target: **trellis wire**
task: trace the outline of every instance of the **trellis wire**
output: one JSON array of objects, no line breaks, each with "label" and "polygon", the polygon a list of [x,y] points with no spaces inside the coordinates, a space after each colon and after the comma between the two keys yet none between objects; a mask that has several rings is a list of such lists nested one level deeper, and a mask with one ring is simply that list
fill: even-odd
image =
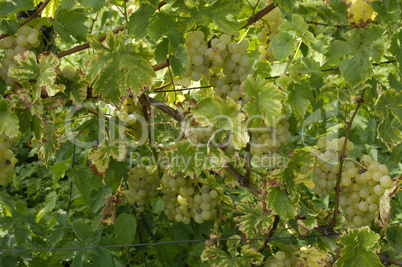
[{"label": "trellis wire", "polygon": [[313,235],[307,236],[293,237],[259,238],[227,238],[205,239],[185,240],[169,241],[154,243],[127,244],[123,245],[108,245],[100,246],[84,247],[62,248],[48,248],[20,249],[4,250],[0,250],[0,253],[10,253],[23,252],[46,251],[63,251],[95,249],[108,248],[116,248],[135,247],[139,247],[155,245],[163,245],[181,243],[191,243],[211,241],[245,241],[278,240],[305,239],[312,238],[330,236],[339,236],[341,233],[330,233],[332,234]]},{"label": "trellis wire", "polygon": [[[210,88],[214,86],[201,86],[199,87],[183,88],[179,89],[169,90],[155,90],[154,93],[175,92],[180,91],[196,90],[199,89]],[[322,72],[332,71],[330,73],[325,76],[332,74],[334,71],[339,70],[339,66],[337,66],[333,68],[320,70]],[[397,61],[395,60],[388,60],[390,61],[386,61],[378,63],[374,63],[371,65],[376,66],[383,64],[395,63]],[[263,78],[267,80],[272,79],[276,79],[280,77],[281,76],[271,76],[273,77],[269,77]]]}]

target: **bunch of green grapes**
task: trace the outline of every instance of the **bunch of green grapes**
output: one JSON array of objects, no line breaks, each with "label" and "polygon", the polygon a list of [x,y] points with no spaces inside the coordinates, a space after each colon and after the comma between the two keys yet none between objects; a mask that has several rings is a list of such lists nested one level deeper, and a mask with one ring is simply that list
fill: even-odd
[{"label": "bunch of green grapes", "polygon": [[260,56],[260,62],[272,62],[276,60],[273,54],[272,47],[270,47],[270,43],[273,39],[279,32],[279,26],[283,23],[283,19],[281,18],[282,14],[281,10],[279,8],[275,8],[269,13],[260,20],[256,22],[255,26],[258,28],[262,28],[261,32],[257,33],[257,38],[261,45],[258,49]]},{"label": "bunch of green grapes", "polygon": [[145,126],[145,122],[143,118],[142,107],[141,103],[138,100],[137,104],[132,97],[127,97],[123,102],[122,108],[114,110],[114,116],[118,117],[120,121],[122,121],[126,127],[126,132],[130,133],[136,140],[141,140],[145,137],[147,137],[147,129]]},{"label": "bunch of green grapes", "polygon": [[12,147],[13,139],[9,139],[5,134],[4,131],[0,136],[0,170],[1,168],[0,177],[0,185],[6,186],[6,185],[12,181],[12,178],[14,174],[14,168],[17,161],[12,151],[13,150],[10,150],[11,145]]},{"label": "bunch of green grapes", "polygon": [[253,129],[249,129],[252,133],[252,140],[250,148],[250,151],[252,155],[252,159],[251,161],[253,165],[258,168],[267,168],[271,169],[276,167],[282,163],[282,157],[278,154],[287,142],[289,142],[291,138],[291,135],[289,131],[289,124],[286,119],[287,118],[282,118],[276,127],[268,127],[266,126]]},{"label": "bunch of green grapes", "polygon": [[270,267],[281,267],[285,266],[288,267],[297,266],[297,256],[294,254],[291,255],[287,252],[281,251],[277,251],[274,256],[275,259],[272,261],[268,262],[265,266]]},{"label": "bunch of green grapes", "polygon": [[74,80],[76,74],[79,69],[79,67],[78,66],[72,67],[71,65],[67,65],[63,68],[62,73],[63,77],[64,76],[69,80]]},{"label": "bunch of green grapes", "polygon": [[375,161],[368,155],[364,155],[360,161],[361,162],[346,161],[341,176],[341,186],[344,187],[340,193],[339,203],[345,213],[346,218],[351,228],[365,226],[369,226],[374,218],[379,208],[379,200],[386,189],[392,186],[392,179],[388,174],[388,170],[387,166]]},{"label": "bunch of green grapes", "polygon": [[247,77],[253,71],[250,67],[250,57],[247,55],[248,41],[244,40],[238,43],[233,40],[240,35],[237,32],[235,37],[228,34],[223,34],[218,37],[212,38],[209,44],[204,40],[205,36],[201,31],[187,33],[185,45],[191,58],[191,67],[185,72],[184,77],[191,77],[193,81],[198,81],[203,77],[210,82],[210,85],[214,87],[215,93],[223,97],[229,97],[236,101],[241,98],[247,102],[251,100],[247,97],[243,96],[240,90],[240,84],[245,81]]},{"label": "bunch of green grapes", "polygon": [[145,206],[149,204],[151,200],[155,195],[156,191],[160,184],[160,179],[156,170],[156,169],[150,166],[143,167],[139,166],[134,166],[136,167],[131,168],[128,174],[128,181],[127,179],[129,189],[125,193],[128,203],[132,204],[137,212],[142,212],[145,210]]},{"label": "bunch of green grapes", "polygon": [[195,222],[200,224],[207,220],[213,219],[216,214],[216,208],[218,204],[218,195],[217,191],[207,185],[203,185],[191,179],[182,176],[174,177],[166,174],[161,178],[162,191],[163,195],[162,200],[164,201],[165,207],[164,212],[168,219],[187,224],[191,223],[191,218],[193,218]]},{"label": "bunch of green grapes", "polygon": [[[313,182],[315,186],[312,191],[317,194],[329,194],[334,188],[339,170],[339,157],[344,145],[345,138],[335,139],[328,141],[326,137],[322,137],[318,139],[317,145],[318,151],[313,151],[313,153],[316,157],[316,160],[313,172]],[[350,151],[354,146],[352,142],[348,141],[346,145],[345,156],[349,155]]]},{"label": "bunch of green grapes", "polygon": [[15,36],[8,36],[0,40],[0,49],[5,49],[4,57],[1,61],[0,77],[5,81],[6,85],[10,86],[14,85],[14,79],[8,75],[8,70],[12,67],[16,67],[18,64],[14,58],[17,54],[21,53],[26,50],[31,50],[36,47],[40,46],[39,33],[38,29],[27,26],[21,26]]}]

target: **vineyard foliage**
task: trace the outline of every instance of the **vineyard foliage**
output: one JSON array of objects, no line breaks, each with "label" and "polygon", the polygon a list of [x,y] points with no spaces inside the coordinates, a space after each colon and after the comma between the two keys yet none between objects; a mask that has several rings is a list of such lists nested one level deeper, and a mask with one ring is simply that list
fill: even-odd
[{"label": "vineyard foliage", "polygon": [[245,0],[168,0],[164,1],[96,0],[1,0],[0,6],[0,266],[347,266],[402,266],[402,0],[277,0],[271,1]]}]

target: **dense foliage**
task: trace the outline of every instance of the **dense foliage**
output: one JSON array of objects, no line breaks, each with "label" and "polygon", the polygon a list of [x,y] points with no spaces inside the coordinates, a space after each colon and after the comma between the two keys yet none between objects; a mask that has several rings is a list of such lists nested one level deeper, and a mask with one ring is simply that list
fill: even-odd
[{"label": "dense foliage", "polygon": [[273,1],[239,0],[168,1],[66,0],[10,0],[0,2],[0,217],[0,266],[333,266],[377,266],[402,264],[402,116],[402,2],[398,0],[369,1],[365,0],[277,0]]}]

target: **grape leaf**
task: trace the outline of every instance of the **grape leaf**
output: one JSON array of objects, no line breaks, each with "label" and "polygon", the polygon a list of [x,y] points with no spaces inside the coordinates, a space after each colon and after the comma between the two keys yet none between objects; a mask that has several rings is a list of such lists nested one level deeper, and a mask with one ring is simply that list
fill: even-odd
[{"label": "grape leaf", "polygon": [[397,193],[398,187],[398,182],[395,180],[393,180],[393,183],[391,187],[387,188],[381,196],[379,202],[379,208],[378,215],[375,219],[375,223],[379,225],[380,227],[384,227],[389,224],[388,223],[391,217],[391,199],[393,195]]},{"label": "grape leaf", "polygon": [[386,239],[390,245],[397,255],[402,255],[402,224],[394,224],[387,228],[385,235]]},{"label": "grape leaf", "polygon": [[383,119],[387,118],[389,116],[393,117],[397,119],[399,123],[402,123],[402,94],[401,92],[397,93],[395,89],[389,89],[382,94],[378,100],[376,106],[376,113]]},{"label": "grape leaf", "polygon": [[295,0],[274,0],[274,3],[278,5],[279,7],[289,11],[292,11],[297,4],[296,5],[297,1]]},{"label": "grape leaf", "polygon": [[340,267],[345,266],[351,267],[370,266],[383,266],[381,262],[375,252],[373,248],[378,241],[380,236],[371,230],[368,226],[360,228],[350,229],[348,233],[346,232],[339,237],[339,243],[344,246],[341,253],[339,260],[337,260],[335,264]]},{"label": "grape leaf", "polygon": [[303,247],[300,249],[298,261],[298,266],[310,266],[314,267],[325,266],[331,266],[332,261],[333,263],[333,258],[331,254],[323,251],[319,251],[317,248],[313,247]]},{"label": "grape leaf", "polygon": [[295,32],[296,36],[300,37],[302,41],[306,44],[309,44],[314,42],[314,35],[309,31],[308,30],[308,26],[303,17],[297,14],[293,14],[292,17],[291,21],[286,20],[279,26],[279,30],[284,32],[293,31]]},{"label": "grape leaf", "polygon": [[90,201],[90,197],[93,189],[90,182],[92,176],[91,171],[88,167],[84,166],[79,166],[70,170],[68,176],[72,181],[79,191],[85,200],[85,201],[89,203]]},{"label": "grape leaf", "polygon": [[[237,266],[235,267],[245,266],[251,263],[256,264],[260,263],[264,258],[264,256],[253,248],[250,248],[249,245],[243,246],[240,244],[240,240],[229,240],[227,242],[228,250],[229,254],[223,251],[215,246],[210,247],[206,247],[201,256],[201,261],[209,261],[210,265],[215,266]],[[236,235],[230,237],[230,239],[240,239],[240,236]],[[238,248],[241,247],[241,250]]]},{"label": "grape leaf", "polygon": [[269,190],[268,195],[266,200],[267,202],[267,208],[272,210],[274,214],[278,214],[279,215],[281,219],[290,219],[294,218],[297,214],[297,208],[296,204],[293,203],[285,193],[281,191],[280,187],[271,187]]},{"label": "grape leaf", "polygon": [[37,153],[39,157],[44,163],[46,165],[51,157],[54,156],[59,147],[59,142],[58,138],[56,134],[56,128],[53,122],[47,122],[44,128],[43,135],[36,149]]},{"label": "grape leaf", "polygon": [[60,91],[64,90],[64,85],[56,85],[57,69],[60,65],[60,61],[58,57],[53,53],[48,51],[43,53],[38,56],[38,63],[35,54],[31,51],[27,50],[15,56],[15,60],[19,63],[17,67],[11,67],[9,71],[10,76],[23,83],[28,84],[30,80],[35,79],[36,81],[33,94],[33,101],[34,101],[40,98],[42,93],[47,93],[48,96],[53,96]]},{"label": "grape leaf", "polygon": [[56,201],[57,203],[58,196],[56,191],[51,191],[46,197],[45,202],[45,206],[37,213],[36,218],[36,222],[38,222],[42,219],[46,212],[52,211],[56,206]]},{"label": "grape leaf", "polygon": [[315,161],[315,160],[314,156],[310,153],[299,150],[295,152],[293,157],[287,164],[288,168],[285,169],[282,178],[282,187],[287,189],[285,190],[290,193],[292,198],[293,198],[295,193],[296,193],[296,179],[300,170],[301,166],[313,166]]},{"label": "grape leaf", "polygon": [[401,143],[402,143],[402,128],[400,123],[398,123],[396,119],[393,119],[387,118],[385,119],[379,123],[377,128],[378,138],[382,140],[384,143],[388,143],[392,146],[396,146]]},{"label": "grape leaf", "polygon": [[8,0],[0,3],[0,17],[2,17],[17,11],[20,11],[32,8],[33,6],[34,8],[33,1],[31,0]]},{"label": "grape leaf", "polygon": [[292,54],[296,47],[296,41],[294,37],[290,34],[286,32],[279,32],[273,39],[270,45],[272,48],[273,53],[276,59],[277,60],[281,61],[286,60],[288,56]]},{"label": "grape leaf", "polygon": [[99,176],[103,176],[106,172],[109,166],[110,158],[111,157],[118,161],[122,161],[125,159],[127,152],[127,145],[124,141],[111,143],[107,140],[106,140],[99,145],[97,149],[93,150],[89,153],[88,158],[91,162],[89,166],[95,174]]},{"label": "grape leaf", "polygon": [[379,26],[372,26],[365,29],[353,29],[347,32],[342,35],[346,41],[336,40],[330,46],[327,55],[332,58],[344,57],[340,64],[340,70],[346,82],[351,85],[354,86],[364,82],[371,77],[371,66],[370,57],[374,59],[376,62],[380,62],[383,52],[383,34],[384,30]]},{"label": "grape leaf", "polygon": [[233,19],[233,14],[238,14],[241,10],[241,5],[239,1],[235,0],[219,0],[221,1],[216,1],[213,5],[209,7],[208,15],[212,16],[213,20],[219,29],[230,34],[236,32],[241,27],[243,22]]},{"label": "grape leaf", "polygon": [[52,25],[53,24],[55,32],[59,34],[61,38],[67,42],[73,42],[76,40],[80,41],[84,40],[87,34],[89,29],[85,24],[87,17],[82,11],[75,9],[70,10],[66,8],[58,8],[55,14],[55,20],[51,20]]},{"label": "grape leaf", "polygon": [[128,24],[128,32],[134,36],[134,38],[142,38],[147,34],[147,30],[148,26],[150,23],[150,19],[154,12],[157,9],[149,4],[144,4],[142,3],[138,9],[130,16]]},{"label": "grape leaf", "polygon": [[93,91],[94,95],[101,95],[106,100],[108,100],[119,105],[121,97],[128,95],[127,91],[130,89],[134,96],[139,96],[142,92],[141,87],[149,84],[150,80],[155,74],[152,69],[150,61],[151,55],[141,47],[137,47],[131,43],[124,45],[123,33],[114,35],[112,31],[108,31],[106,39],[106,46],[99,42],[96,36],[92,36],[88,37],[89,43],[97,52],[90,57],[90,62],[88,68],[88,76],[90,81],[93,85]]},{"label": "grape leaf", "polygon": [[300,84],[295,83],[289,84],[291,85],[287,88],[289,92],[286,98],[286,102],[290,105],[291,105],[295,112],[298,118],[302,119],[306,113],[306,111],[310,105],[310,101],[312,100],[313,96],[312,91],[307,81],[303,80]]},{"label": "grape leaf", "polygon": [[9,138],[12,138],[17,136],[19,132],[19,120],[17,115],[12,110],[12,103],[7,99],[4,98],[0,100],[0,134],[4,132]]},{"label": "grape leaf", "polygon": [[238,202],[235,207],[234,212],[244,214],[234,218],[233,221],[237,223],[236,225],[243,234],[244,238],[250,238],[257,237],[261,233],[268,233],[269,229],[273,222],[273,216],[268,214],[264,211],[262,202],[258,202],[256,206],[249,202]]},{"label": "grape leaf", "polygon": [[171,158],[171,162],[169,168],[169,173],[174,174],[181,172],[186,173],[184,174],[190,175],[194,174],[196,171],[196,151],[194,147],[190,142],[186,141],[178,142],[176,147],[177,151],[173,157]]},{"label": "grape leaf", "polygon": [[83,6],[92,8],[94,11],[98,11],[102,8],[105,3],[105,0],[78,0],[79,3]]},{"label": "grape leaf", "polygon": [[153,17],[152,21],[148,27],[148,34],[152,40],[156,42],[162,38],[160,37],[167,37],[169,41],[168,49],[168,53],[176,53],[180,46],[180,44],[184,44],[184,37],[183,39],[178,31],[178,28],[176,23],[168,14],[159,13]]},{"label": "grape leaf", "polygon": [[[402,31],[399,31],[399,34],[394,36],[392,39],[390,50],[390,51],[395,57],[395,58],[399,65],[399,69],[402,73]],[[399,45],[398,43],[399,40]]]},{"label": "grape leaf", "polygon": [[114,232],[117,238],[116,237],[116,242],[120,244],[130,244],[133,242],[137,229],[137,222],[135,216],[131,214],[121,213],[117,218],[114,225]]},{"label": "grape leaf", "polygon": [[242,90],[244,94],[250,97],[254,97],[253,101],[246,104],[243,109],[246,112],[249,119],[248,122],[248,128],[255,128],[260,126],[263,121],[269,126],[275,126],[279,117],[282,115],[282,100],[283,96],[279,89],[276,88],[273,84],[268,82],[262,78],[258,77],[257,78],[250,77],[244,82]]},{"label": "grape leaf", "polygon": [[223,130],[230,132],[230,137],[233,144],[234,148],[238,150],[245,147],[249,139],[244,123],[245,115],[239,112],[240,107],[235,101],[230,98],[226,98],[226,104],[219,96],[214,98],[205,98],[198,102],[198,107],[192,109],[192,113],[197,122],[199,122],[203,127],[210,126]]}]

